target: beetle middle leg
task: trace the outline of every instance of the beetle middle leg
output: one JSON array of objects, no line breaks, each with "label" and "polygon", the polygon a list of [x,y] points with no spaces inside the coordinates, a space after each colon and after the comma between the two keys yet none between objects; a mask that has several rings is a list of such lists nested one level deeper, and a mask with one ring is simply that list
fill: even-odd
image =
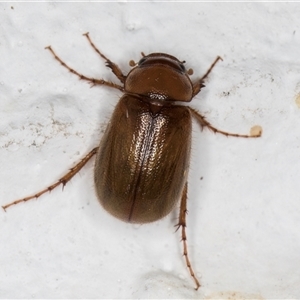
[{"label": "beetle middle leg", "polygon": [[93,85],[91,86],[98,85],[102,85],[117,89],[123,92],[124,92],[124,88],[121,86],[112,82],[106,81],[102,79],[97,79],[88,77],[79,73],[70,67],[61,59],[60,59],[54,51],[51,46],[48,46],[44,48],[47,49],[53,54],[53,55],[56,60],[60,62],[61,65],[67,69],[72,73],[78,76],[81,80],[85,80],[91,83]]},{"label": "beetle middle leg", "polygon": [[186,264],[190,272],[190,274],[194,280],[196,284],[196,289],[197,291],[200,286],[200,284],[194,272],[189,259],[188,254],[187,245],[186,226],[187,203],[187,183],[186,183],[184,188],[180,205],[180,208],[179,221],[177,225],[177,231],[181,226],[181,231],[183,246],[183,254],[185,258]]},{"label": "beetle middle leg", "polygon": [[80,171],[93,156],[97,153],[98,147],[96,147],[91,151],[77,164],[72,168],[71,168],[69,172],[62,177],[55,183],[51,185],[39,192],[33,195],[20,199],[14,201],[10,203],[3,206],[1,207],[5,210],[9,207],[17,204],[22,202],[26,202],[30,200],[35,198],[36,199],[42,195],[47,192],[50,192],[58,186],[62,184],[63,187]]},{"label": "beetle middle leg", "polygon": [[257,126],[257,131],[256,129],[255,133],[249,135],[243,134],[230,133],[222,130],[220,130],[214,127],[207,121],[205,119],[199,112],[194,109],[190,107],[189,108],[189,109],[192,114],[192,115],[197,121],[203,130],[204,127],[207,127],[215,133],[218,133],[222,134],[226,136],[230,136],[248,138],[256,138],[261,136],[261,130],[259,126]]}]

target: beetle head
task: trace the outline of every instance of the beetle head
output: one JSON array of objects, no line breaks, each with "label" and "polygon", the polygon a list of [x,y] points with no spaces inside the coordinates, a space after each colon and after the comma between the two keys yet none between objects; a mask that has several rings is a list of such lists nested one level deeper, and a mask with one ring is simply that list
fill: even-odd
[{"label": "beetle head", "polygon": [[125,83],[125,91],[131,93],[141,95],[154,100],[170,101],[189,101],[192,99],[193,91],[193,87],[190,79],[188,75],[191,74],[191,70],[186,71],[184,64],[185,63],[170,55],[162,53],[153,53],[143,57],[133,69],[128,73]]}]

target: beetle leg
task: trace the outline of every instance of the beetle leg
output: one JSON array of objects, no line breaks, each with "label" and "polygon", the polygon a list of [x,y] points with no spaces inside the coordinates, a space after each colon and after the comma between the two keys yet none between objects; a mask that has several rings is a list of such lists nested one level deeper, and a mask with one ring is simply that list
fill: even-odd
[{"label": "beetle leg", "polygon": [[69,70],[72,73],[78,76],[81,80],[85,80],[91,83],[93,85],[91,86],[98,85],[104,85],[109,87],[118,89],[123,92],[124,90],[125,89],[121,86],[117,84],[101,79],[96,79],[88,77],[85,76],[79,73],[70,67],[58,57],[54,51],[50,46],[44,48],[47,49],[53,54],[54,58],[60,62],[62,66],[63,66]]},{"label": "beetle leg", "polygon": [[212,64],[206,73],[197,81],[193,83],[193,97],[197,95],[205,85],[204,86],[204,81],[205,79],[210,73],[218,61],[223,59],[219,56],[218,56]]},{"label": "beetle leg", "polygon": [[15,205],[19,203],[28,201],[32,199],[40,197],[42,195],[47,192],[51,192],[54,189],[61,184],[62,184],[63,188],[83,167],[96,153],[98,148],[98,146],[91,151],[76,165],[72,168],[71,168],[69,172],[62,177],[55,183],[35,194],[12,202],[1,207],[5,210],[9,207],[13,205]]},{"label": "beetle leg", "polygon": [[186,224],[187,204],[187,184],[186,182],[183,192],[181,200],[180,207],[179,221],[177,225],[177,231],[181,226],[181,231],[183,246],[183,255],[185,258],[186,264],[190,272],[190,274],[194,280],[196,285],[196,289],[197,291],[200,286],[200,284],[192,268],[188,255],[187,245],[186,228]]},{"label": "beetle leg", "polygon": [[126,77],[122,72],[118,66],[107,58],[106,56],[102,54],[92,41],[89,36],[89,34],[88,32],[82,35],[86,36],[89,42],[93,48],[106,62],[106,66],[109,67],[119,80],[123,83],[125,82]]},{"label": "beetle leg", "polygon": [[215,133],[219,133],[224,135],[226,136],[230,136],[248,138],[256,138],[261,136],[262,132],[262,130],[260,126],[255,126],[251,128],[251,131],[249,135],[243,134],[230,133],[225,131],[220,130],[214,127],[207,121],[205,119],[199,112],[194,109],[190,107],[189,108],[189,109],[192,114],[192,115],[197,121],[201,127],[202,130],[205,127],[207,127]]}]

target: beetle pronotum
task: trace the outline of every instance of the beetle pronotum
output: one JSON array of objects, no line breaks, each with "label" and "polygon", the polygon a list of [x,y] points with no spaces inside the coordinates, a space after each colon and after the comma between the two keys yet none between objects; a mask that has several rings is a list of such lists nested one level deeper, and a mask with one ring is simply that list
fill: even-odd
[{"label": "beetle pronotum", "polygon": [[227,136],[250,138],[261,136],[261,130],[257,125],[256,132],[249,135],[244,135],[225,132],[214,127],[196,110],[187,106],[182,106],[177,102],[190,102],[201,90],[204,86],[204,81],[221,57],[217,57],[206,73],[199,79],[193,82],[188,78],[192,73],[191,69],[187,71],[181,61],[170,55],[162,53],[142,54],[142,58],[137,64],[130,60],[131,70],[127,75],[123,74],[119,67],[100,52],[91,40],[88,33],[84,34],[94,49],[101,57],[119,80],[121,85],[101,79],[96,79],[84,76],[71,68],[59,58],[50,46],[46,47],[61,65],[80,78],[94,85],[101,85],[120,90],[124,94],[120,99],[116,107],[99,146],[93,149],[74,167],[54,184],[33,195],[12,202],[6,205],[2,206],[4,210],[13,205],[38,197],[62,184],[64,186],[96,153],[96,161],[94,170],[95,186],[98,198],[104,209],[117,218],[127,222],[143,224],[156,221],[169,214],[181,197],[179,219],[177,229],[181,228],[181,232],[183,244],[183,254],[190,273],[198,289],[200,284],[194,272],[188,257],[186,233],[187,193],[187,180],[190,158],[192,116],[197,121],[201,128],[207,127],[215,133],[220,133]]}]

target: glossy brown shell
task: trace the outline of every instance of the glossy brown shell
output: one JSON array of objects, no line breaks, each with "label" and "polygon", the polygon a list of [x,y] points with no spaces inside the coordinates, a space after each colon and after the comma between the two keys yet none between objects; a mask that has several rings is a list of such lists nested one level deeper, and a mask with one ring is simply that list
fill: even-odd
[{"label": "glossy brown shell", "polygon": [[179,61],[176,57],[163,53],[152,53],[142,58],[136,67],[131,70],[126,77],[124,87],[126,92],[138,95],[142,95],[151,99],[166,101],[177,101],[190,102],[193,96],[193,85],[184,66],[184,62]]},{"label": "glossy brown shell", "polygon": [[115,109],[113,115],[100,144],[95,163],[95,185],[99,200],[103,207],[111,214],[124,221],[134,223],[146,223],[155,221],[167,215],[182,196],[183,189],[187,179],[190,156],[191,138],[191,117],[189,109],[183,106],[171,105],[159,106],[134,96],[124,95],[120,100]]},{"label": "glossy brown shell", "polygon": [[154,68],[153,65],[148,65],[141,67],[140,66],[131,70],[126,79],[125,84],[125,90],[132,93],[147,96],[153,99],[179,101],[185,101],[183,102],[191,101],[193,94],[192,84],[188,76],[180,70],[171,67],[165,64],[156,64]]}]

